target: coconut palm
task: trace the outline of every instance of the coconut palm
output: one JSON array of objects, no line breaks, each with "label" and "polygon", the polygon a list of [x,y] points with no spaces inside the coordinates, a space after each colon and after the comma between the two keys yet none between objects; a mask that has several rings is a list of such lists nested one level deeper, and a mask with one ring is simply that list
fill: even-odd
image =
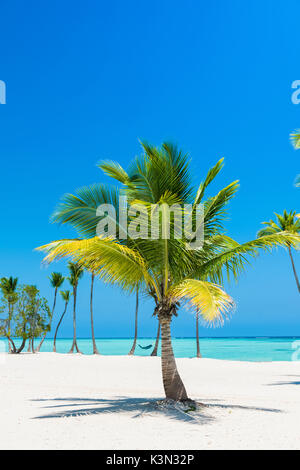
[{"label": "coconut palm", "polygon": [[[18,278],[13,278],[11,275],[9,278],[3,277],[0,281],[0,288],[4,297],[7,301],[8,309],[8,317],[7,326],[8,332],[10,332],[11,320],[12,320],[14,305],[16,303],[17,299],[17,295],[16,291],[18,283]],[[12,350],[10,342],[8,342],[9,353]]]},{"label": "coconut palm", "polygon": [[138,330],[138,314],[139,302],[139,298],[138,287],[136,290],[136,299],[135,318],[135,327],[134,340],[131,348],[128,354],[129,355],[133,355],[135,351],[136,347]]},{"label": "coconut palm", "polygon": [[93,294],[95,275],[93,271],[91,274],[91,282],[90,301],[90,307],[91,325],[92,338],[93,348],[93,354],[99,354],[99,352],[97,348],[95,337],[94,328],[93,309]]},{"label": "coconut palm", "polygon": [[199,310],[197,310],[196,313],[196,342],[197,354],[197,358],[201,358],[202,357],[200,351],[199,333]]},{"label": "coconut palm", "polygon": [[291,142],[295,149],[300,149],[300,129],[298,129],[291,133],[290,136]]},{"label": "coconut palm", "polygon": [[73,289],[73,342],[70,350],[69,353],[73,353],[75,348],[77,353],[81,353],[81,352],[78,347],[77,343],[76,330],[76,315],[77,293],[78,285],[80,278],[83,276],[84,268],[75,262],[70,262],[69,261],[68,266],[70,273],[70,277],[69,275],[68,279]]},{"label": "coconut palm", "polygon": [[64,309],[64,310],[60,318],[55,331],[53,346],[53,352],[56,352],[56,340],[59,328],[66,313],[68,305],[70,298],[70,291],[68,290],[64,290],[66,291],[60,291],[61,296],[64,302],[65,302]]},{"label": "coconut palm", "polygon": [[[285,209],[283,215],[277,214],[275,213],[277,219],[276,222],[272,220],[268,222],[262,222],[265,227],[258,232],[258,237],[279,233],[283,231],[288,232],[295,235],[300,235],[300,220],[297,216],[296,211],[292,211],[288,213]],[[300,285],[292,253],[292,244],[287,243],[287,246],[297,287],[300,293]]]},{"label": "coconut palm", "polygon": [[[54,297],[49,326],[49,330],[50,330],[55,309],[57,297],[57,294],[58,290],[64,282],[65,278],[62,274],[57,272],[52,272],[49,278],[51,286],[54,288]],[[36,350],[38,352],[39,352],[48,332],[45,332]]]},{"label": "coconut palm", "polygon": [[[107,162],[100,164],[103,170],[122,184],[121,192],[126,195],[130,202],[138,200],[150,212],[150,204],[169,205],[176,203],[192,203],[192,210],[189,215],[193,219],[197,206],[204,201],[203,206],[204,244],[196,249],[190,249],[187,238],[166,237],[166,220],[163,216],[159,220],[159,237],[149,239],[125,237],[118,236],[127,229],[118,219],[116,237],[108,236],[93,236],[99,219],[95,210],[95,201],[109,199],[112,194],[116,195],[118,190],[113,189],[103,197],[103,186],[100,192],[95,191],[95,187],[82,189],[79,201],[73,196],[67,196],[54,216],[62,223],[71,223],[75,228],[79,228],[88,239],[61,240],[50,243],[39,248],[47,253],[46,260],[50,262],[54,260],[69,257],[75,262],[92,271],[105,282],[116,284],[128,292],[134,292],[138,284],[140,291],[151,296],[155,301],[155,312],[161,327],[163,381],[166,398],[184,401],[189,398],[177,369],[171,341],[171,322],[173,317],[177,315],[180,305],[186,303],[199,312],[204,321],[211,324],[222,323],[232,309],[234,304],[231,298],[220,285],[223,281],[223,270],[236,278],[243,269],[248,256],[256,256],[260,249],[269,250],[274,246],[286,246],[297,242],[299,237],[290,233],[283,232],[270,235],[242,244],[238,243],[224,234],[222,222],[225,214],[225,206],[234,195],[238,187],[238,182],[233,182],[214,196],[204,200],[205,190],[222,168],[222,159],[211,169],[195,194],[190,183],[189,164],[188,157],[171,144],[163,144],[162,148],[156,148],[143,143],[144,154],[135,160],[128,173],[119,165],[113,162]],[[171,236],[175,233],[176,226],[175,219],[171,222]],[[117,214],[121,211],[117,201],[116,210]]]},{"label": "coconut palm", "polygon": [[151,356],[157,356],[159,343],[160,333],[160,323],[158,322],[157,332],[156,337],[155,345],[151,354]]},{"label": "coconut palm", "polygon": [[[290,137],[292,144],[296,150],[300,149],[300,129],[297,130],[290,134]],[[296,187],[300,187],[300,175],[299,175],[296,177],[295,184]]]}]

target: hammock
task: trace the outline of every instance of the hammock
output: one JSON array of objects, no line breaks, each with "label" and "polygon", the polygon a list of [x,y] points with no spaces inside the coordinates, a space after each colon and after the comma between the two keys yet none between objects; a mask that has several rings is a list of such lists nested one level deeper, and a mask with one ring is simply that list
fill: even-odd
[{"label": "hammock", "polygon": [[152,344],[151,344],[147,346],[143,346],[139,345],[140,348],[143,349],[148,349],[152,347]]}]

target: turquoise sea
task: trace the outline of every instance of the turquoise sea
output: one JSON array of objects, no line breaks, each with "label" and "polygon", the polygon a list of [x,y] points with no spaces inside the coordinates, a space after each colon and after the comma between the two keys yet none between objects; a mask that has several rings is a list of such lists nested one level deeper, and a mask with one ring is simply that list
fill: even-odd
[{"label": "turquoise sea", "polygon": [[[200,347],[202,356],[208,358],[247,361],[287,361],[300,360],[300,337],[269,337],[267,338],[200,338]],[[97,339],[97,345],[100,352],[104,355],[125,355],[129,352],[133,340],[129,338],[114,338],[112,339]],[[195,338],[174,338],[173,341],[174,352],[176,357],[195,357],[196,351],[196,347]],[[152,338],[142,338],[138,340],[135,354],[141,356],[146,356],[150,354],[153,349],[144,350],[138,346],[154,345],[156,339]],[[61,353],[67,353],[71,347],[72,339],[59,339],[57,342],[57,351]],[[78,344],[81,351],[86,354],[92,354],[92,347],[90,339],[79,339]],[[52,351],[53,343],[53,339],[46,339],[43,345],[42,351]],[[0,351],[7,351],[7,341],[0,339]]]}]

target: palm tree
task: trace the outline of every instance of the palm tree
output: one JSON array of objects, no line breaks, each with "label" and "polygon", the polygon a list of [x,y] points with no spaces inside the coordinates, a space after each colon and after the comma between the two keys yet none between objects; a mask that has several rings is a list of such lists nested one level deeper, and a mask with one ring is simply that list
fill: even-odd
[{"label": "palm tree", "polygon": [[[222,223],[225,213],[225,206],[234,195],[238,187],[238,182],[233,182],[218,193],[204,202],[204,241],[203,246],[190,250],[186,238],[166,237],[166,222],[164,216],[159,220],[160,228],[158,237],[154,239],[125,238],[118,235],[128,228],[117,221],[117,233],[115,238],[104,236],[93,236],[99,219],[95,210],[95,201],[113,200],[112,194],[116,195],[119,190],[112,188],[109,193],[101,187],[83,188],[79,197],[67,195],[55,214],[56,220],[65,223],[70,223],[76,228],[80,228],[83,235],[91,238],[85,239],[55,241],[39,248],[47,253],[46,260],[50,261],[67,257],[92,271],[105,282],[118,285],[126,291],[134,292],[138,284],[140,290],[149,295],[155,300],[155,314],[159,321],[161,329],[162,353],[162,374],[166,398],[176,400],[185,401],[189,398],[177,369],[171,341],[171,322],[173,317],[177,315],[180,305],[185,302],[197,310],[205,322],[214,324],[222,322],[234,305],[232,300],[219,284],[223,283],[223,270],[237,278],[245,265],[247,256],[256,256],[259,249],[269,250],[274,246],[294,245],[300,237],[284,231],[241,244],[224,234]],[[202,203],[206,189],[222,167],[222,159],[210,170],[195,195],[190,184],[189,165],[188,157],[171,144],[163,144],[162,148],[156,148],[143,143],[144,154],[134,162],[129,173],[115,163],[108,162],[101,164],[101,168],[108,174],[122,183],[122,191],[128,198],[129,202],[137,200],[150,210],[149,205],[153,203],[157,205],[192,202],[191,216],[193,217],[198,204]],[[174,220],[171,224],[171,231],[174,236]],[[120,209],[116,201],[116,213]]]},{"label": "palm tree", "polygon": [[139,301],[139,297],[138,288],[137,286],[136,293],[136,299],[135,318],[135,329],[134,340],[131,349],[128,354],[129,355],[133,355],[135,351],[137,341],[138,327],[138,315]]},{"label": "palm tree", "polygon": [[[9,278],[3,277],[0,281],[0,288],[2,292],[2,293],[7,300],[8,306],[8,320],[7,324],[8,332],[10,332],[10,329],[13,312],[14,306],[17,300],[17,295],[16,291],[18,282],[18,278],[13,278],[11,275]],[[13,351],[12,350],[10,342],[8,342],[8,343],[9,352]]]},{"label": "palm tree", "polygon": [[[291,211],[289,214],[285,209],[283,215],[275,214],[277,218],[276,222],[272,220],[268,222],[262,222],[266,226],[258,232],[258,237],[262,237],[268,235],[279,233],[283,231],[296,235],[300,235],[300,219],[296,216],[296,211]],[[287,246],[297,287],[300,293],[300,285],[298,276],[296,270],[293,257],[291,248],[292,244],[288,243]]]},{"label": "palm tree", "polygon": [[73,353],[75,348],[77,353],[81,353],[81,352],[78,347],[77,343],[76,332],[76,314],[77,292],[79,279],[83,276],[84,269],[78,263],[70,262],[69,261],[68,266],[70,273],[70,277],[69,275],[68,279],[73,289],[73,341],[72,346],[69,352],[69,353]]},{"label": "palm tree", "polygon": [[[300,149],[300,129],[297,130],[290,134],[290,137],[292,144],[296,150]],[[299,175],[296,177],[295,184],[296,187],[300,187],[300,175]]]},{"label": "palm tree", "polygon": [[67,310],[68,305],[70,298],[70,291],[68,290],[64,290],[66,291],[60,291],[60,293],[64,302],[65,302],[64,310],[57,325],[55,332],[54,339],[53,348],[53,352],[56,352],[56,340],[58,332],[58,330],[63,319]]},{"label": "palm tree", "polygon": [[90,301],[90,306],[91,324],[92,339],[93,347],[93,354],[99,354],[96,343],[94,329],[93,310],[93,292],[95,276],[94,272],[92,272],[91,275],[91,282]]},{"label": "palm tree", "polygon": [[160,335],[160,324],[158,321],[158,325],[156,339],[154,348],[151,354],[151,356],[157,356],[158,350],[159,341]]},{"label": "palm tree", "polygon": [[[53,305],[51,313],[49,328],[50,331],[51,327],[51,326],[54,313],[56,304],[57,294],[58,290],[64,282],[65,278],[62,274],[57,272],[52,272],[49,278],[51,286],[54,288],[54,298]],[[48,332],[45,332],[36,350],[38,352],[39,352]]]},{"label": "palm tree", "polygon": [[197,310],[196,313],[196,342],[197,354],[197,358],[201,358],[202,357],[200,351],[199,334],[199,310]]}]

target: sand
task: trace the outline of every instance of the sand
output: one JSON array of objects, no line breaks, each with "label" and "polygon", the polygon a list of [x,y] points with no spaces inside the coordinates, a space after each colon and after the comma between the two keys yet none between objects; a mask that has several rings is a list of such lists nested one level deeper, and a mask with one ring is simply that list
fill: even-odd
[{"label": "sand", "polygon": [[208,405],[204,410],[188,414],[175,409],[161,409],[156,406],[156,400],[163,397],[160,363],[160,358],[145,357],[64,355],[52,353],[26,354],[12,356],[2,353],[0,357],[0,381],[1,385],[0,416],[0,449],[11,449],[194,449],[300,449],[300,362],[253,363],[207,359],[177,359],[178,367],[190,396]]}]

